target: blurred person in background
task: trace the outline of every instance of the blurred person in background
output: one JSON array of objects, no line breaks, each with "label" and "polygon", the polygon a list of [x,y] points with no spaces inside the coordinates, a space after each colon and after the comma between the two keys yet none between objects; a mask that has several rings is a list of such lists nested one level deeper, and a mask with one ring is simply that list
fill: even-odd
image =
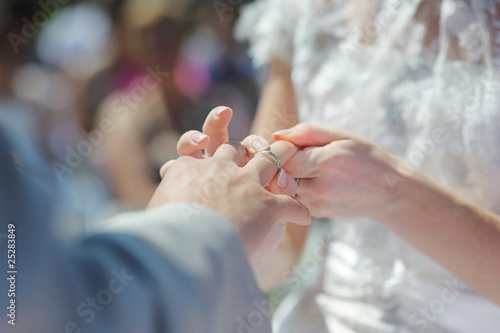
[{"label": "blurred person in background", "polygon": [[[88,131],[97,130],[104,119],[110,119],[113,127],[94,156],[94,160],[115,197],[128,208],[140,208],[146,205],[159,181],[158,171],[164,161],[176,157],[176,143],[181,133],[190,128],[201,128],[209,106],[223,105],[227,102],[235,106],[235,120],[230,129],[236,140],[241,140],[248,133],[251,115],[256,103],[256,87],[249,59],[245,54],[244,49],[232,39],[222,39],[210,25],[211,5],[195,1],[151,0],[145,1],[127,0],[114,2],[109,9],[113,22],[114,59],[109,67],[97,74],[88,84],[85,127]],[[234,65],[229,69],[219,69],[216,64],[226,63],[220,59],[247,59],[242,65]],[[233,20],[226,30],[232,31]],[[208,19],[202,18],[202,13],[208,13]]]},{"label": "blurred person in background", "polygon": [[[106,15],[100,7],[94,4],[84,3],[73,4],[67,1],[63,4],[52,2],[12,1],[4,3],[6,10],[2,12],[6,18],[2,41],[7,67],[12,75],[3,76],[11,88],[9,100],[25,107],[16,111],[12,104],[0,114],[4,122],[10,122],[7,128],[13,131],[18,138],[25,136],[25,142],[34,143],[34,147],[20,149],[21,156],[30,154],[37,157],[36,161],[27,159],[23,163],[35,170],[42,161],[49,161],[50,170],[46,170],[45,177],[51,173],[57,176],[64,194],[60,197],[58,213],[64,216],[70,210],[73,218],[67,220],[59,226],[63,234],[70,233],[76,235],[97,218],[107,197],[103,183],[97,176],[88,158],[94,149],[80,125],[82,90],[90,74],[105,63],[109,40],[109,22]],[[79,211],[78,216],[68,207],[73,207]],[[15,140],[17,145],[23,140]]]},{"label": "blurred person in background", "polygon": [[152,0],[144,1],[128,0],[115,2],[110,9],[113,22],[113,34],[114,58],[110,66],[96,75],[88,84],[85,128],[90,131],[99,128],[104,119],[109,119],[113,129],[108,133],[94,156],[94,160],[115,197],[131,208],[144,208],[159,183],[158,171],[163,162],[175,157],[175,144],[179,131],[185,127],[183,122],[188,121],[200,112],[195,102],[178,89],[174,74],[182,43],[193,26],[188,15],[193,8],[191,2]]},{"label": "blurred person in background", "polygon": [[[26,65],[35,58],[34,45],[25,43],[21,32],[24,24],[21,18],[26,17],[32,17],[38,8],[29,1],[6,1],[1,4],[0,30],[2,37],[0,41],[0,121],[7,129],[14,140],[16,159],[31,169],[47,159],[44,133],[48,124],[45,120],[48,112],[38,104],[28,99],[24,98],[23,93],[18,90],[15,82],[19,73]],[[33,86],[24,88],[34,95]]]}]

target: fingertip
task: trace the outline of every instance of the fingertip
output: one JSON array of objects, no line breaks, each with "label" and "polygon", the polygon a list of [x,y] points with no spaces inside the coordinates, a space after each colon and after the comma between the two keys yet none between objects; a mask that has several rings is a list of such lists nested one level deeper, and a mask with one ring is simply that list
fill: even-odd
[{"label": "fingertip", "polygon": [[288,176],[284,170],[282,169],[280,169],[277,181],[278,186],[282,189],[284,189],[288,186],[289,182]]},{"label": "fingertip", "polygon": [[179,140],[177,144],[177,151],[180,156],[190,156],[196,158],[202,158],[203,156],[202,150],[206,148],[210,141],[210,137],[205,134],[195,130],[191,130],[183,134]]},{"label": "fingertip", "polygon": [[250,143],[250,147],[248,149],[254,154],[256,154],[258,152],[265,150],[269,148],[269,143],[263,138],[259,136],[255,136],[255,139]]},{"label": "fingertip", "polygon": [[210,141],[210,137],[207,135],[203,133],[199,132],[196,132],[191,135],[191,140],[193,144],[199,146],[203,146],[208,145],[208,144]]},{"label": "fingertip", "polygon": [[291,176],[282,168],[275,177],[271,181],[269,184],[270,191],[274,194],[282,195],[295,196],[297,189],[297,185],[295,179]]},{"label": "fingertip", "polygon": [[213,114],[216,119],[226,120],[226,121],[231,119],[233,112],[231,108],[224,106],[219,106],[213,110]]},{"label": "fingertip", "polygon": [[273,133],[272,132],[273,138],[277,139],[284,138],[289,136],[294,133],[293,132],[292,129],[285,129],[277,131]]}]

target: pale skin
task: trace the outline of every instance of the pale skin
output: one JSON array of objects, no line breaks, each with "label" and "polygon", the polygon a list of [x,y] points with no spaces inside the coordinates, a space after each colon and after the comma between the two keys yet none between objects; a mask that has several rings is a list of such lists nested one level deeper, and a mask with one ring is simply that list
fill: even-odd
[{"label": "pale skin", "polygon": [[[252,130],[257,136],[250,136],[247,140],[258,138],[266,142],[274,142],[272,132],[298,124],[298,120],[292,83],[290,79],[290,68],[284,63],[276,59],[271,62],[268,75]],[[292,270],[300,255],[307,233],[308,227],[288,223],[285,236],[276,251],[266,256],[266,260],[256,270],[256,277],[260,287],[264,290],[269,290],[283,283]],[[227,127],[233,113],[230,109],[222,111],[219,117],[215,117],[216,111],[221,111],[216,108],[208,116],[203,127],[203,133],[208,136],[197,143],[200,134],[196,131],[190,131],[184,134],[179,141],[178,150],[180,156],[191,156],[199,158],[203,157],[202,149],[206,150],[208,156],[221,144],[228,141]],[[290,195],[295,195],[295,190],[283,191],[277,184],[278,176],[270,185],[270,190],[276,193],[284,193]],[[293,178],[287,174],[286,177],[290,183],[296,183]],[[191,137],[196,134],[195,140]]]},{"label": "pale skin", "polygon": [[[497,281],[500,273],[500,217],[451,192],[415,169],[410,173],[402,172],[405,161],[389,153],[370,141],[346,131],[332,127],[323,127],[306,124],[299,124],[290,130],[281,132],[274,136],[281,140],[286,140],[302,147],[308,147],[297,154],[284,167],[292,177],[303,178],[298,189],[298,198],[309,208],[313,216],[360,216],[369,217],[386,226],[427,255],[441,264],[466,282],[474,289],[500,305],[500,286]],[[398,181],[388,181],[387,175]]]},{"label": "pale skin", "polygon": [[[320,217],[369,217],[386,226],[427,255],[441,264],[466,282],[474,289],[500,305],[500,286],[497,281],[500,273],[500,217],[451,192],[415,169],[409,174],[400,171],[406,162],[384,150],[374,143],[352,133],[333,127],[322,127],[305,124],[299,124],[293,128],[275,133],[274,140],[285,140],[303,148],[283,166],[287,174],[294,178],[301,178],[296,197],[307,206],[313,216]],[[288,226],[287,233],[276,252],[270,257],[271,266],[265,265],[257,272],[261,286],[266,289],[282,281],[296,261],[304,240],[306,227],[292,227]],[[269,127],[272,111],[280,105],[290,106],[292,93],[289,72],[271,70],[268,83],[265,87],[254,128],[255,132],[265,133]],[[182,137],[180,147],[187,142],[187,137]],[[283,124],[281,128],[288,128],[291,124]],[[267,269],[267,274],[261,274]]]},{"label": "pale skin", "polygon": [[[253,268],[258,266],[264,254],[273,251],[282,238],[285,230],[282,226],[289,222],[301,225],[306,225],[310,223],[311,217],[307,208],[292,196],[272,193],[265,188],[276,176],[278,169],[275,160],[263,154],[254,155],[243,144],[235,143],[221,145],[211,156],[205,159],[199,159],[188,156],[183,156],[178,159],[167,163],[161,171],[162,179],[147,208],[152,208],[166,204],[179,202],[200,204],[215,209],[227,218],[234,226],[240,235]],[[283,141],[273,144],[272,149],[284,162],[296,154],[297,149],[293,144]],[[203,188],[210,188],[210,195],[203,195]],[[200,177],[194,175],[205,175]]]}]

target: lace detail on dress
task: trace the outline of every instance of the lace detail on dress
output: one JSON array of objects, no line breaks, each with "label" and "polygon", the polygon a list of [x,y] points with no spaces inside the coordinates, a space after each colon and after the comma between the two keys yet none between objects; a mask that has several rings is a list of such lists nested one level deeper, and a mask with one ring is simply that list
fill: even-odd
[{"label": "lace detail on dress", "polygon": [[[500,141],[500,35],[499,0],[376,0],[372,1],[338,0],[266,0],[250,5],[243,13],[243,22],[254,22],[254,31],[246,30],[257,64],[264,64],[276,53],[290,61],[300,120],[325,125],[336,125],[369,138],[408,161],[415,167],[455,192],[500,215],[500,151],[497,146]],[[438,297],[444,280],[453,281],[452,274],[416,250],[387,229],[368,219],[341,219],[331,223],[335,237],[331,241],[325,267],[325,284],[318,298],[327,320],[340,332],[374,333],[415,331],[410,317]],[[482,313],[495,313],[500,317],[500,310],[467,290],[456,305],[429,322],[425,332],[471,332],[479,329],[467,327],[467,322],[484,322]],[[292,24],[282,16],[293,7]],[[497,333],[493,328],[480,328],[481,333]],[[357,7],[360,3],[370,7],[364,11]],[[500,319],[487,327],[500,327]],[[288,320],[293,324],[293,313]]]},{"label": "lace detail on dress", "polygon": [[296,13],[294,1],[288,0],[262,0],[242,7],[242,14],[235,30],[235,36],[239,41],[249,40],[251,44],[250,54],[253,58],[256,65],[261,66],[268,64],[272,57],[276,57],[285,62],[290,63],[293,55],[293,36],[295,27]]},{"label": "lace detail on dress", "polygon": [[484,30],[478,20],[470,14],[474,12],[468,4],[463,3],[458,5],[453,14],[447,19],[447,27],[450,31],[458,40],[458,45],[462,52],[458,57],[468,62],[476,63],[483,59],[486,48],[484,44]]}]

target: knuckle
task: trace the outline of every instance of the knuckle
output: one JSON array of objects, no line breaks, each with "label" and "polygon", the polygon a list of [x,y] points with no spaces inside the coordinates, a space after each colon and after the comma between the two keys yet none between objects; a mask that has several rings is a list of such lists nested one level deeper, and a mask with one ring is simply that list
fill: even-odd
[{"label": "knuckle", "polygon": [[312,193],[317,197],[320,198],[328,196],[329,192],[329,189],[325,186],[317,186],[313,188],[311,192]]},{"label": "knuckle", "polygon": [[279,202],[277,201],[275,196],[271,193],[269,191],[261,190],[262,189],[261,186],[258,190],[260,200],[266,207],[270,207],[273,208],[279,205]]},{"label": "knuckle", "polygon": [[175,163],[181,165],[186,165],[190,163],[194,160],[192,157],[186,156],[182,156],[178,158]]},{"label": "knuckle", "polygon": [[230,141],[226,143],[226,144],[231,146],[239,152],[246,150],[244,146],[239,142],[235,141]]}]

